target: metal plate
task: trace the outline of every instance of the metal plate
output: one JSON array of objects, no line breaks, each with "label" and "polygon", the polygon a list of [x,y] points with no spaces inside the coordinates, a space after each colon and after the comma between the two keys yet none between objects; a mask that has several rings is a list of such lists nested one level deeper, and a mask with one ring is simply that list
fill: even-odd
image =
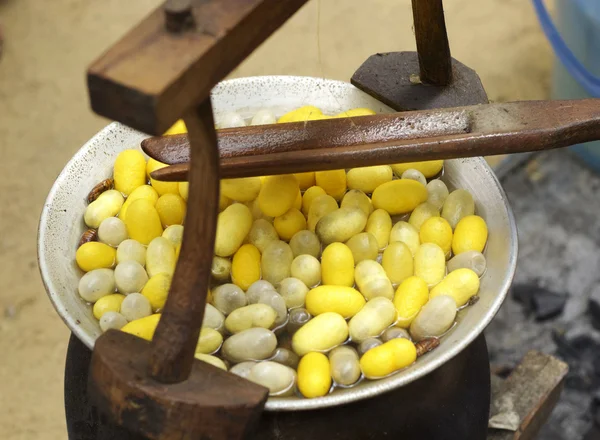
[{"label": "metal plate", "polygon": [[[477,213],[486,219],[490,231],[486,252],[488,268],[481,281],[480,302],[459,314],[460,323],[443,339],[439,348],[421,358],[413,365],[388,378],[376,381],[364,381],[354,388],[337,390],[328,396],[314,399],[292,398],[269,398],[266,410],[289,411],[313,409],[336,405],[371,397],[409,383],[429,373],[455,356],[480,334],[498,311],[508,291],[515,271],[517,254],[517,238],[515,222],[504,193],[495,175],[482,158],[446,160],[444,179],[449,187],[468,189],[475,198]],[[43,209],[38,234],[38,258],[43,281],[52,303],[71,331],[91,349],[101,331],[90,306],[80,298],[77,292],[78,281],[82,275],[74,260],[77,243],[84,229],[83,214],[86,206],[85,197],[95,184],[111,175],[114,161],[120,151],[130,148],[139,148],[139,142],[147,136],[117,123],[112,123],[96,135],[77,152],[58,177],[50,192]],[[259,109],[268,107],[278,114],[306,105],[315,105],[328,114],[334,114],[354,107],[368,107],[378,112],[386,112],[390,109],[348,83],[307,77],[270,76],[234,79],[220,83],[213,91],[212,96],[216,122],[225,111],[236,111],[245,117],[250,117]]]}]

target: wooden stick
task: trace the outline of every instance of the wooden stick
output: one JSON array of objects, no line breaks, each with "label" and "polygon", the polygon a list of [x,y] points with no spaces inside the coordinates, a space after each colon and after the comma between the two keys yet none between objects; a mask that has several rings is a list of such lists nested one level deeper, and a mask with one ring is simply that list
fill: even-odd
[{"label": "wooden stick", "polygon": [[420,70],[420,80],[424,83],[440,86],[448,85],[452,79],[452,68],[450,51],[444,16],[442,0],[412,0],[412,5],[414,21],[414,25]]},{"label": "wooden stick", "polygon": [[[221,159],[227,158],[348,146],[464,133],[470,130],[469,112],[462,109],[451,109],[426,112],[408,112],[326,120],[223,129],[217,131],[219,154]],[[186,134],[153,137],[143,140],[141,144],[143,151],[151,157],[163,163],[171,164],[188,163],[190,154],[189,141]]]},{"label": "wooden stick", "polygon": [[[335,169],[416,161],[516,153],[557,148],[600,139],[600,98],[570,101],[534,101],[474,106],[441,110],[355,117],[351,126],[346,120],[348,133],[338,136],[343,121],[327,120],[221,130],[219,136],[221,177],[228,178]],[[172,181],[186,180],[189,163],[179,163],[172,166],[160,169],[150,175],[157,180]],[[152,140],[153,149],[144,148],[152,156],[162,158],[158,144],[163,137]],[[423,127],[395,124],[400,119],[428,121]],[[181,161],[185,156],[185,143],[177,153]],[[449,134],[429,136],[432,133],[443,133],[447,126]],[[282,152],[275,152],[283,144]]]},{"label": "wooden stick", "polygon": [[219,172],[217,143],[210,99],[206,99],[196,110],[185,117],[186,124],[190,131],[192,147],[189,199],[181,252],[161,319],[152,342],[151,373],[156,380],[166,383],[180,382],[188,377],[191,370],[205,308],[215,237],[219,198]]}]

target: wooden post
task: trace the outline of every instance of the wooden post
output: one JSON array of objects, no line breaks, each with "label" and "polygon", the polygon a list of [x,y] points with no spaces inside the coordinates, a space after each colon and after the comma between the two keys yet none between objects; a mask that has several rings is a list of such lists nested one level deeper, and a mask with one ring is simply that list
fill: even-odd
[{"label": "wooden post", "polygon": [[452,80],[452,67],[450,51],[444,16],[442,0],[412,0],[412,5],[414,21],[414,27],[416,39],[420,70],[420,79],[423,83],[441,86],[448,85]]},{"label": "wooden post", "polygon": [[498,383],[498,388],[493,397],[491,415],[489,423],[490,431],[487,440],[531,440],[535,439],[540,429],[549,417],[560,396],[568,370],[568,365],[556,358],[536,351],[530,351],[507,379]]}]

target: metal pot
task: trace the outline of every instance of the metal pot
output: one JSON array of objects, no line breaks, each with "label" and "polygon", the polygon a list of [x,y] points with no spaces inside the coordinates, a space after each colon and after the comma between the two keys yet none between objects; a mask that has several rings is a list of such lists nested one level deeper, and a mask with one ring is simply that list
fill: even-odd
[{"label": "metal pot", "polygon": [[[493,172],[481,157],[446,161],[443,179],[450,188],[463,188],[470,191],[476,202],[476,212],[486,220],[490,232],[486,252],[488,267],[481,280],[480,301],[459,313],[459,324],[443,338],[440,346],[433,352],[419,359],[415,364],[385,379],[374,381],[364,381],[352,388],[338,390],[327,396],[315,399],[291,398],[268,398],[266,411],[286,411],[309,410],[344,404],[375,396],[410,383],[437,369],[465,349],[486,327],[499,309],[508,291],[515,271],[517,254],[517,237],[515,221],[504,192]],[[49,296],[56,309],[71,331],[89,348],[93,348],[94,341],[101,333],[97,320],[92,316],[92,307],[80,298],[76,288],[82,274],[74,260],[77,243],[85,227],[82,218],[86,206],[85,197],[94,184],[111,176],[114,161],[119,152],[128,148],[137,148],[146,135],[128,128],[118,123],[112,123],[102,130],[80,149],[65,167],[52,187],[43,209],[38,234],[38,258],[43,281]],[[392,110],[348,83],[307,77],[266,76],[235,79],[222,82],[211,92],[216,121],[226,111],[236,111],[245,117],[250,117],[260,108],[270,108],[278,115],[304,105],[315,105],[328,114],[334,114],[351,108],[367,107],[379,112],[388,112]]]}]

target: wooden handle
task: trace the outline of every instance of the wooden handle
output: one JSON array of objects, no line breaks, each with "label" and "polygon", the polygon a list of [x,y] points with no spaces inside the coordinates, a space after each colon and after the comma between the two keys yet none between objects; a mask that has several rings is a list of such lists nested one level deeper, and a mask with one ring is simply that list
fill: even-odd
[{"label": "wooden handle", "polygon": [[212,257],[218,207],[219,173],[219,157],[209,94],[212,88],[301,7],[308,0],[168,0],[164,6],[155,10],[89,67],[87,79],[92,108],[97,113],[148,133],[164,133],[182,114],[189,129],[192,146],[188,155],[191,161],[189,206],[179,262],[175,271],[169,296],[153,341],[150,370],[152,377],[167,384],[182,381],[188,377],[202,320]]},{"label": "wooden handle", "polygon": [[[600,139],[600,98],[568,101],[535,101],[473,106],[459,108],[359,117],[353,118],[352,132],[344,136],[332,136],[331,132],[338,133],[340,123],[335,120],[311,121],[304,123],[240,128],[233,130],[222,130],[219,134],[219,142],[227,137],[226,145],[237,145],[237,150],[226,149],[220,160],[221,176],[227,178],[335,169],[416,161],[516,153],[558,148]],[[174,181],[186,180],[189,163],[180,163],[153,172],[151,176],[157,180]],[[422,126],[390,125],[394,118],[423,122]],[[151,152],[164,159],[158,146],[162,139],[168,146],[169,138],[154,138],[152,142],[153,148]],[[287,138],[282,152],[266,153],[277,150],[279,138]],[[262,131],[264,143],[257,147],[255,142]],[[305,131],[311,134],[314,143],[306,142]],[[183,158],[186,153],[181,151],[168,153]],[[245,142],[247,133],[250,141],[248,146]],[[280,137],[270,137],[276,131]],[[187,145],[179,143],[184,150]]]},{"label": "wooden handle", "polygon": [[420,80],[424,83],[440,86],[448,85],[452,79],[452,64],[450,51],[444,16],[442,0],[412,0],[412,5],[414,21],[414,27],[418,53],[420,70]]}]

